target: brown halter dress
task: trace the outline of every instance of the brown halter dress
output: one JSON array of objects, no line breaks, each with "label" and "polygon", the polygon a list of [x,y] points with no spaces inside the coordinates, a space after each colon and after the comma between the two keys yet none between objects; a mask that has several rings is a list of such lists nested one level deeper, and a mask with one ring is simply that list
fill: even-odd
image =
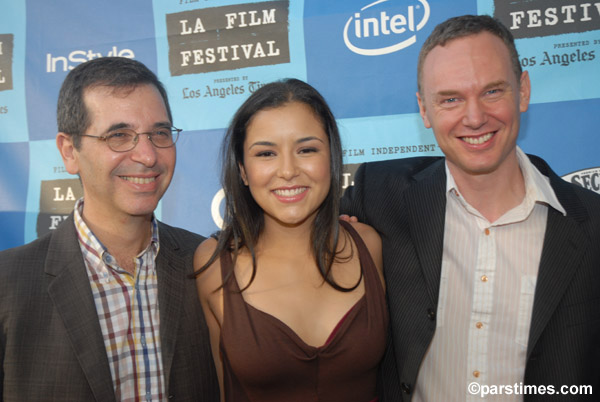
[{"label": "brown halter dress", "polygon": [[[352,236],[359,254],[365,289],[365,293],[340,321],[324,345],[317,347],[306,344],[293,330],[280,320],[246,303],[233,274],[224,284],[224,320],[221,330],[220,349],[223,361],[225,397],[226,402],[306,402],[310,401],[329,402],[367,402],[376,399],[376,383],[377,367],[384,353],[389,318],[383,289],[375,266],[363,241],[350,224],[342,221],[342,225]],[[232,269],[231,255],[227,251],[220,256],[223,280]]]}]

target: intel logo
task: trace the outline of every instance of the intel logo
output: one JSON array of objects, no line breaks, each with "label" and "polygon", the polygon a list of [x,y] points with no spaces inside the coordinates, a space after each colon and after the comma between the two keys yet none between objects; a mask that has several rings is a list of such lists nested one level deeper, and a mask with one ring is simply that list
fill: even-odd
[{"label": "intel logo", "polygon": [[430,6],[426,0],[418,0],[418,4],[408,6],[405,12],[389,15],[387,10],[380,6],[390,0],[378,0],[360,9],[345,24],[343,35],[344,42],[348,49],[357,54],[368,56],[376,56],[388,54],[404,49],[416,43],[416,32],[420,31],[428,22],[430,15]]}]

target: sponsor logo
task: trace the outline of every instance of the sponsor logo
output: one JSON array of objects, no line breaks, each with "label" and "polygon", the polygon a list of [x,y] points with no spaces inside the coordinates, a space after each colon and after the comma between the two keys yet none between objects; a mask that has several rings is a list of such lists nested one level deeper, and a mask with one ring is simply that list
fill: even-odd
[{"label": "sponsor logo", "polygon": [[600,2],[594,2],[587,0],[515,0],[511,1],[501,0],[494,0],[495,10],[493,15],[505,24],[509,28],[516,39],[523,38],[547,36],[590,31],[600,29]]},{"label": "sponsor logo", "polygon": [[238,69],[248,67],[289,63],[289,34],[288,27],[289,1],[269,1],[264,2],[191,10],[167,15],[166,19],[169,50],[169,65],[172,76]]},{"label": "sponsor logo", "polygon": [[600,194],[600,167],[595,167],[581,170],[562,176],[563,179],[567,181],[598,193]]},{"label": "sponsor logo", "polygon": [[393,53],[406,48],[416,43],[417,34],[428,22],[430,15],[430,6],[426,0],[419,0],[396,13],[397,7],[393,12],[386,8],[388,0],[379,0],[363,7],[346,21],[343,33],[343,39],[346,46],[349,50],[357,54],[367,56],[378,56]]},{"label": "sponsor logo", "polygon": [[135,55],[132,49],[120,49],[116,46],[112,46],[112,48],[104,53],[91,50],[75,50],[64,56],[55,56],[49,53],[46,54],[46,73],[54,73],[58,71],[64,72],[72,70],[78,65],[87,61],[105,56],[108,57],[124,57],[133,59]]},{"label": "sponsor logo", "polygon": [[43,235],[56,228],[63,220],[67,218],[72,211],[76,200],[83,196],[83,190],[79,179],[63,179],[61,180],[50,180],[41,182],[40,205],[36,228],[38,237]]},{"label": "sponsor logo", "polygon": [[13,50],[14,34],[0,34],[0,91],[13,89],[12,72]]},{"label": "sponsor logo", "polygon": [[223,189],[220,189],[215,195],[212,200],[211,205],[211,216],[216,226],[223,229],[224,221],[221,211],[223,207],[224,209],[224,204],[225,194]]}]

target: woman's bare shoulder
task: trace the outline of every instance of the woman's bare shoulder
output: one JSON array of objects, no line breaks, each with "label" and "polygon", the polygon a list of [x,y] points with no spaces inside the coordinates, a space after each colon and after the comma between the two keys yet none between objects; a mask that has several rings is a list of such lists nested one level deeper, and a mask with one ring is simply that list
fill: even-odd
[{"label": "woman's bare shoulder", "polygon": [[358,233],[365,242],[369,241],[382,242],[378,233],[374,228],[369,225],[359,222],[349,222],[352,226]]},{"label": "woman's bare shoulder", "polygon": [[221,285],[220,262],[219,256],[216,256],[212,262],[207,267],[206,265],[212,258],[217,248],[217,241],[213,238],[208,238],[199,245],[196,250],[194,256],[194,270],[197,274],[196,279],[199,294],[201,298],[206,297],[211,293],[218,289]]},{"label": "woman's bare shoulder", "polygon": [[217,240],[211,237],[209,237],[202,242],[197,248],[195,252],[194,259],[194,265],[195,269],[197,269],[204,265],[210,258],[214,253],[217,247]]},{"label": "woman's bare shoulder", "polygon": [[379,273],[380,277],[383,283],[383,269],[382,246],[381,238],[378,232],[372,227],[366,224],[358,222],[349,222],[352,226],[357,232],[362,239],[366,246]]}]

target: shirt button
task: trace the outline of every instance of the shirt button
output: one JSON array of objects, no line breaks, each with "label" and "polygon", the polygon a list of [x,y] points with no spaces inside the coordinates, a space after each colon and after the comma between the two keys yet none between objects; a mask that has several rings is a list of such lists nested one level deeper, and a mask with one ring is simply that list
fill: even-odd
[{"label": "shirt button", "polygon": [[435,312],[433,309],[428,309],[427,312],[428,318],[433,321],[434,320],[435,320],[436,313]]},{"label": "shirt button", "polygon": [[477,378],[480,376],[480,372],[476,370],[474,372],[473,370],[473,375],[476,379]]},{"label": "shirt button", "polygon": [[484,325],[480,322],[477,322],[476,324],[476,328],[481,329],[483,326]]},{"label": "shirt button", "polygon": [[488,277],[486,275],[482,275],[481,277],[481,281],[483,282],[487,282],[488,281]]},{"label": "shirt button", "polygon": [[490,232],[489,228],[486,228],[484,231],[484,232],[486,236],[490,234]]}]

